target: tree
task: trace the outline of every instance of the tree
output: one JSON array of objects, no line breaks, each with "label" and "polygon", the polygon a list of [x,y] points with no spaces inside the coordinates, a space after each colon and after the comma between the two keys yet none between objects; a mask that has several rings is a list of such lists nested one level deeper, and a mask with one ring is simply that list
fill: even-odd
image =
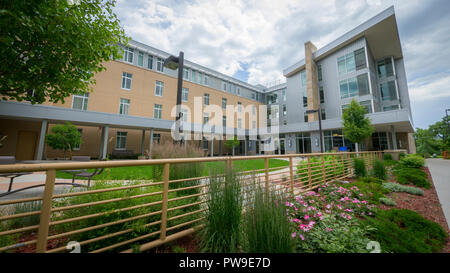
[{"label": "tree", "polygon": [[51,102],[64,102],[64,98],[73,94],[90,92],[95,81],[93,75],[105,69],[102,63],[112,59],[121,58],[120,44],[128,45],[128,39],[119,24],[119,20],[112,10],[115,4],[115,0],[80,0],[76,1],[56,0],[8,0],[0,2],[0,94],[3,100],[28,100],[32,103],[42,103],[47,100]]},{"label": "tree", "polygon": [[343,129],[344,137],[351,141],[355,143],[356,152],[360,151],[358,145],[365,139],[369,137],[374,133],[374,129],[369,118],[364,116],[367,111],[365,107],[360,105],[354,98],[350,104],[349,108],[344,109],[342,117],[343,119]]},{"label": "tree", "polygon": [[442,143],[443,143],[442,139],[439,138],[434,135],[433,131],[429,129],[426,129],[416,128],[416,132],[414,134],[415,141],[416,145],[417,153],[425,155],[431,155],[435,153],[440,153],[442,148]]},{"label": "tree", "polygon": [[240,145],[240,141],[237,139],[237,135],[236,137],[235,135],[233,139],[227,139],[225,142],[225,146],[230,149],[232,149],[232,154],[234,157],[235,153],[235,148],[239,146]]},{"label": "tree", "polygon": [[51,130],[51,134],[47,134],[46,139],[47,144],[52,148],[58,150],[64,150],[64,159],[67,151],[69,151],[70,155],[70,159],[72,156],[71,151],[72,153],[73,149],[81,144],[81,133],[78,131],[77,127],[70,123],[71,122],[67,122],[63,125],[55,125]]}]

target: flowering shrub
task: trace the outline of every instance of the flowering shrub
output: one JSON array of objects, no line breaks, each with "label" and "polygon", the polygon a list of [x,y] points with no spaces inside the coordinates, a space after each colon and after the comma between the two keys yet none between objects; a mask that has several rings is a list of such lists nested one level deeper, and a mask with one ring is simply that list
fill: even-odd
[{"label": "flowering shrub", "polygon": [[354,186],[348,189],[335,184],[326,183],[318,188],[317,192],[312,191],[296,197],[292,200],[286,202],[288,216],[295,229],[291,236],[299,238],[298,250],[302,252],[367,252],[365,248],[368,241],[366,235],[371,228],[367,226],[363,227],[358,224],[358,217],[369,216],[374,215],[374,205],[363,199],[364,195],[359,191],[358,187]]}]

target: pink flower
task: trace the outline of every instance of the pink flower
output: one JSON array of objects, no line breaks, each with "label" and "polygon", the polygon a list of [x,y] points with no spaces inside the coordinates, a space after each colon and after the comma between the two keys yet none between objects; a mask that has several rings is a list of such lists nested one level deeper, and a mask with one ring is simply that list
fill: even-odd
[{"label": "pink flower", "polygon": [[310,217],[306,214],[304,217],[305,220],[309,219]]},{"label": "pink flower", "polygon": [[296,232],[295,232],[291,234],[291,236],[293,239],[296,235]]},{"label": "pink flower", "polygon": [[300,234],[299,237],[304,241],[305,240],[304,236]]}]

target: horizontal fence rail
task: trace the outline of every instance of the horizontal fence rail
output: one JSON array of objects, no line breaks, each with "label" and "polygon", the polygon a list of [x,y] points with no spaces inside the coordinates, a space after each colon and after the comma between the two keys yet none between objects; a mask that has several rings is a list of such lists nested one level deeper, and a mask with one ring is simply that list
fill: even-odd
[{"label": "horizontal fence rail", "polygon": [[[361,158],[370,166],[375,159],[381,159],[382,152],[364,152],[322,153],[251,156],[187,158],[144,160],[99,161],[31,164],[0,165],[0,173],[11,173],[45,171],[46,177],[43,195],[39,197],[0,201],[0,209],[3,208],[0,218],[0,252],[14,251],[48,253],[73,251],[67,246],[70,241],[75,241],[84,252],[96,253],[110,251],[130,252],[137,251],[145,251],[193,233],[202,227],[208,200],[209,176],[178,177],[182,166],[189,168],[207,162],[224,162],[224,171],[217,176],[224,178],[226,169],[234,167],[241,180],[241,191],[245,205],[252,200],[256,185],[264,188],[267,197],[270,190],[296,195],[312,190],[327,182],[343,179],[353,175],[352,162],[355,157]],[[159,171],[157,181],[98,181],[90,189],[79,188],[58,194],[54,192],[57,171],[100,168],[130,167],[132,166],[150,166]],[[260,159],[264,161],[264,167],[256,170],[240,170],[233,165],[235,161]],[[270,159],[284,159],[288,163],[284,166],[270,167]]]}]

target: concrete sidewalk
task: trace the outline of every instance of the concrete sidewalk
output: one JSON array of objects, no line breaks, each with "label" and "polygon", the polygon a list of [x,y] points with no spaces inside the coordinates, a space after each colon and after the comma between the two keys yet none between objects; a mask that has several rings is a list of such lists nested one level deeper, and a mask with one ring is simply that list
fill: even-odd
[{"label": "concrete sidewalk", "polygon": [[450,160],[438,159],[427,159],[426,162],[432,177],[437,193],[440,202],[442,206],[443,211],[446,218],[447,224],[450,228]]}]

